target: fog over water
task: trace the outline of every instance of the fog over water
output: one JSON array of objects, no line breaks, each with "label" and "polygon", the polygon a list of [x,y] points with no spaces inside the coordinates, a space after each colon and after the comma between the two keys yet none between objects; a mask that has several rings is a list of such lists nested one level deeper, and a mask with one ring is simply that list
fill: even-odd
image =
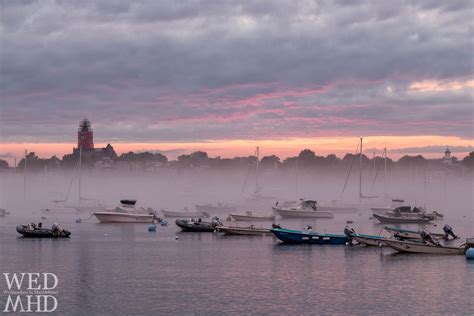
[{"label": "fog over water", "polygon": [[[251,210],[257,213],[268,213],[276,201],[282,202],[301,198],[317,200],[320,204],[329,204],[333,200],[340,200],[347,174],[343,172],[289,171],[266,171],[259,176],[259,183],[263,188],[261,194],[269,198],[257,201],[250,199],[255,187],[255,176],[250,174],[245,184],[246,171],[228,171],[220,172],[204,170],[179,172],[170,170],[156,173],[135,172],[83,171],[81,193],[83,198],[95,200],[102,204],[112,208],[118,204],[120,199],[137,199],[140,206],[153,208],[156,212],[162,209],[181,210],[185,207],[192,210],[195,204],[220,203],[229,203],[236,206],[241,211]],[[373,174],[368,171],[363,174],[362,194],[380,197],[363,201],[359,204],[358,195],[358,172],[352,172],[342,199],[346,202],[358,204],[361,211],[367,211],[370,205],[384,206],[393,198],[405,199],[405,204],[410,205],[425,206],[429,209],[443,212],[447,218],[455,218],[472,217],[474,201],[473,193],[474,181],[472,175],[452,175],[439,172],[434,172],[394,171],[387,174],[386,186],[387,198],[384,199],[384,183],[383,174],[378,176],[374,184]],[[41,173],[27,173],[25,186],[23,172],[3,173],[0,178],[0,207],[9,210],[12,216],[29,216],[44,208],[55,208],[53,200],[69,200],[56,206],[73,206],[78,204],[78,174],[73,172]],[[222,217],[226,214],[214,214]]]}]

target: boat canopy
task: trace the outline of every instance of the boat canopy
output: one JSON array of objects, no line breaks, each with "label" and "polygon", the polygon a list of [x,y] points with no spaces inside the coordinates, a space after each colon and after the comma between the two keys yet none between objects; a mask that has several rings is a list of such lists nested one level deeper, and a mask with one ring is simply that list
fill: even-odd
[{"label": "boat canopy", "polygon": [[132,206],[136,204],[137,200],[120,200],[121,204],[128,205],[132,205]]}]

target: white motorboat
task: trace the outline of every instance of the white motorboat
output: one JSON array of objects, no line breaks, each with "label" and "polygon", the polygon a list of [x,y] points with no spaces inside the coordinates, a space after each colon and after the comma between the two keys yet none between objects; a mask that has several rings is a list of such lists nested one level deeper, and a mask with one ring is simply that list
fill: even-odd
[{"label": "white motorboat", "polygon": [[145,209],[141,207],[136,209],[135,205],[137,200],[121,200],[121,205],[111,210],[96,212],[92,214],[102,223],[151,223],[156,217],[152,209],[151,208]]},{"label": "white motorboat", "polygon": [[336,200],[332,200],[330,204],[326,204],[318,203],[317,208],[318,211],[323,211],[335,213],[357,213],[359,210],[356,206]]},{"label": "white motorboat", "polygon": [[274,212],[281,216],[283,218],[330,218],[334,217],[333,213],[329,211],[319,211],[316,205],[317,203],[316,201],[308,200],[301,200],[299,204],[295,205],[287,206],[288,202],[281,206],[278,206],[278,202],[273,208]]},{"label": "white motorboat", "polygon": [[236,211],[236,208],[226,203],[220,203],[220,202],[216,204],[218,205],[209,204],[199,205],[195,205],[195,208],[199,211],[207,212],[212,213],[216,213],[231,212]]},{"label": "white motorboat", "polygon": [[246,214],[236,214],[232,213],[228,215],[234,220],[237,221],[272,221],[275,219],[275,215],[263,216],[254,215],[251,211],[247,211]]},{"label": "white motorboat", "polygon": [[182,211],[178,211],[162,210],[161,211],[164,217],[171,218],[202,218],[209,217],[209,215],[207,212],[199,210],[200,211],[190,211],[185,207],[186,208]]}]

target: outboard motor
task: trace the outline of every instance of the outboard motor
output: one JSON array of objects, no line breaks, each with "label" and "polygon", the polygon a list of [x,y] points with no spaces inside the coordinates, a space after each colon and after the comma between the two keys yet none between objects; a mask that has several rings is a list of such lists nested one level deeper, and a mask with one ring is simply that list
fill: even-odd
[{"label": "outboard motor", "polygon": [[423,241],[436,245],[439,245],[439,242],[435,241],[431,235],[430,233],[425,230],[422,230],[420,233],[420,235]]},{"label": "outboard motor", "polygon": [[445,237],[444,237],[447,241],[449,238],[449,236],[452,236],[454,240],[455,239],[460,238],[456,235],[455,235],[453,231],[451,226],[447,224],[445,224],[443,228],[444,233],[445,231]]},{"label": "outboard motor", "polygon": [[344,234],[348,237],[348,241],[349,245],[353,245],[353,234],[355,234],[355,230],[351,227],[347,225],[344,229]]},{"label": "outboard motor", "polygon": [[216,216],[212,218],[212,226],[214,227],[219,226],[223,226],[223,225],[217,216]]}]

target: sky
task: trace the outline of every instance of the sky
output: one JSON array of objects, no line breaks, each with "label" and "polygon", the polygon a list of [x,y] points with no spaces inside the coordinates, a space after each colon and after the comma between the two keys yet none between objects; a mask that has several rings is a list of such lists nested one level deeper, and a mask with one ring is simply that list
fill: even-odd
[{"label": "sky", "polygon": [[97,146],[111,142],[119,152],[153,150],[175,155],[201,149],[213,156],[251,155],[258,144],[264,153],[273,153],[285,158],[307,147],[319,154],[354,152],[359,136],[365,137],[367,152],[380,151],[386,146],[394,156],[420,153],[427,156],[441,156],[448,144],[455,155],[462,156],[472,150],[474,125],[474,1],[202,1],[1,1],[0,38],[0,157],[20,157],[25,148],[44,156],[68,154],[75,145],[78,123],[85,117],[91,121]]}]

